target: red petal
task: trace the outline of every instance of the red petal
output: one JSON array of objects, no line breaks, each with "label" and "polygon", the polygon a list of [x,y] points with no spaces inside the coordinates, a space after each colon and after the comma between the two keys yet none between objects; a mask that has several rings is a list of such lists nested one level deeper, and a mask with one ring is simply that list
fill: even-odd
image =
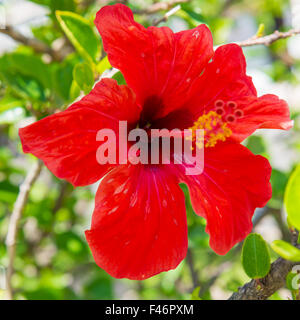
[{"label": "red petal", "polygon": [[[202,25],[194,29],[173,34],[171,29],[164,27],[159,28],[155,27],[145,28],[134,21],[132,12],[129,8],[121,4],[110,6],[104,6],[97,14],[95,23],[102,37],[104,48],[108,55],[111,64],[122,72],[128,84],[136,93],[140,104],[151,107],[152,114],[156,112],[156,119],[183,105],[187,98],[186,91],[192,83],[201,73],[213,54],[213,46],[211,33],[207,27]],[[153,110],[153,97],[158,108],[164,110]]]},{"label": "red petal", "polygon": [[202,114],[215,108],[214,103],[219,100],[226,102],[232,101],[236,103],[238,109],[242,110],[243,116],[239,118],[233,123],[229,125],[233,132],[231,139],[239,142],[243,140],[257,129],[262,128],[274,128],[287,130],[291,128],[293,124],[291,120],[287,103],[274,95],[268,95],[257,98],[257,93],[250,77],[246,76],[246,62],[241,48],[238,45],[232,44],[219,47],[216,51],[212,62],[208,65],[203,74],[191,89],[192,98],[188,105],[188,109],[193,115],[193,119],[197,119]]},{"label": "red petal", "polygon": [[271,168],[268,161],[264,157],[254,155],[246,148],[239,144],[219,143],[215,148],[205,148],[205,162],[204,171],[201,175],[193,176],[184,175],[183,171],[180,179],[188,185],[190,191],[191,199],[195,212],[203,217],[207,220],[207,226],[206,230],[210,236],[210,246],[217,254],[225,254],[238,242],[245,238],[252,228],[252,223],[251,221],[255,208],[264,206],[271,197],[272,193],[270,183]]},{"label": "red petal", "polygon": [[56,176],[67,180],[75,186],[87,185],[95,182],[101,178],[109,169],[111,165],[99,165],[96,159],[96,151],[101,142],[96,141],[96,136],[99,129],[106,128],[114,129],[117,132],[119,124],[119,120],[128,120],[129,124],[138,120],[140,112],[135,103],[135,98],[131,90],[125,86],[118,86],[115,80],[109,79],[103,79],[91,92],[80,101],[75,103],[65,111],[54,114],[32,124],[24,128],[20,129],[19,133],[23,147],[24,153],[30,153],[43,160],[45,164]]},{"label": "red petal", "polygon": [[164,168],[163,170],[159,168],[127,165],[117,167],[106,176],[100,184],[96,197],[96,206],[93,216],[91,230],[86,231],[87,240],[97,264],[111,275],[117,278],[126,278],[140,280],[145,279],[161,272],[176,268],[185,256],[187,248],[187,227],[184,196],[178,184],[178,179]]},{"label": "red petal", "polygon": [[293,127],[293,122],[290,118],[289,108],[286,101],[280,99],[275,95],[268,94],[258,98],[254,97],[247,97],[236,101],[241,106],[241,110],[243,110],[244,116],[239,119],[229,126],[234,134],[230,138],[237,141],[242,141],[250,135],[257,129],[265,128],[266,129],[279,129],[288,130]]}]

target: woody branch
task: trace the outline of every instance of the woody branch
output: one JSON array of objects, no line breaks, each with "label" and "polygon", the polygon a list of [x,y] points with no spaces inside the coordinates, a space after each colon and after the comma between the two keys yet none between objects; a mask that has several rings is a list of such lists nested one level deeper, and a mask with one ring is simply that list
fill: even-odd
[{"label": "woody branch", "polygon": [[147,8],[139,10],[134,10],[133,12],[137,14],[143,14],[147,15],[156,13],[160,11],[166,11],[171,9],[178,4],[187,3],[191,0],[168,0],[170,1],[162,2],[158,2],[151,5]]},{"label": "woody branch", "polygon": [[[278,258],[275,262],[272,263],[271,268],[269,272],[265,278],[259,279],[259,283],[254,279],[238,289],[238,291],[232,294],[229,300],[265,300],[275,293],[278,290],[285,286],[286,280],[287,275],[292,269],[295,265],[299,264],[299,262],[294,262],[286,260],[282,258]],[[298,237],[298,232],[293,232],[292,243],[295,247],[300,248],[300,244],[297,243]]]},{"label": "woody branch", "polygon": [[42,42],[36,39],[27,37],[25,36],[21,33],[11,26],[8,25],[3,29],[0,28],[0,33],[4,34],[8,36],[14,40],[27,46],[30,46],[35,52],[43,54],[49,54],[53,59],[54,60],[58,61],[63,60],[64,56],[60,50],[55,50],[48,46]]},{"label": "woody branch", "polygon": [[276,31],[274,33],[261,37],[255,36],[249,39],[240,42],[236,42],[239,46],[244,47],[259,45],[263,45],[268,46],[280,39],[283,39],[291,37],[295,35],[300,34],[300,29],[290,29],[290,30],[286,32],[282,32]]},{"label": "woody branch", "polygon": [[11,280],[14,270],[14,263],[16,251],[16,246],[18,231],[19,223],[21,218],[28,199],[31,188],[38,177],[41,171],[42,167],[42,163],[39,159],[34,165],[27,175],[23,183],[21,184],[19,193],[12,212],[9,222],[8,230],[6,240],[6,244],[8,255],[8,263],[6,275],[6,280],[7,290],[6,294],[8,299],[13,299],[13,290]]}]

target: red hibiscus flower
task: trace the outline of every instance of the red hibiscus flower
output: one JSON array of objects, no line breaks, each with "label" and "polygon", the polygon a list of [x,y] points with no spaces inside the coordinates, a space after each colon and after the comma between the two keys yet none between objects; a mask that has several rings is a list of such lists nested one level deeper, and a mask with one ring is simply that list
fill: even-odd
[{"label": "red hibiscus flower", "polygon": [[[241,48],[234,44],[221,46],[214,53],[211,33],[204,24],[192,30],[174,33],[167,27],[144,27],[134,21],[132,11],[122,4],[103,7],[97,14],[95,23],[102,37],[103,45],[112,66],[120,70],[126,79],[127,86],[120,86],[112,79],[102,79],[89,94],[62,112],[50,116],[20,130],[20,135],[24,152],[33,154],[44,161],[45,165],[58,177],[69,181],[75,186],[82,186],[94,183],[103,177],[96,195],[91,229],[86,232],[86,237],[97,264],[111,275],[118,278],[145,279],[161,272],[176,268],[185,256],[188,244],[185,200],[179,182],[187,183],[195,212],[207,220],[206,230],[210,237],[210,246],[217,254],[225,254],[251,231],[252,225],[251,219],[255,208],[264,206],[271,197],[270,175],[271,167],[265,158],[254,155],[240,143],[257,129],[262,128],[288,129],[292,126],[286,102],[273,95],[258,96],[251,79],[246,74],[246,62]],[[96,159],[96,151],[100,143],[96,138],[97,131],[102,128],[109,128],[117,132],[119,120],[127,120],[129,128],[142,127],[175,129],[200,128],[205,129],[205,162],[203,174],[197,175],[184,175],[186,164],[178,165],[99,165]]]}]

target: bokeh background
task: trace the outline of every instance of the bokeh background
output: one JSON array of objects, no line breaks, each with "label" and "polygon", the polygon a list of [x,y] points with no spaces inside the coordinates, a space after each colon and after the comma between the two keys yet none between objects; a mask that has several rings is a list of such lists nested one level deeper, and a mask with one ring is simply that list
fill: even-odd
[{"label": "bokeh background", "polygon": [[[44,167],[42,173],[31,190],[28,202],[20,221],[12,281],[14,299],[191,299],[193,290],[200,286],[200,297],[204,299],[227,299],[234,290],[249,280],[241,265],[241,245],[236,246],[225,256],[218,256],[209,248],[204,219],[196,216],[187,201],[187,209],[189,232],[189,249],[187,257],[176,270],[164,273],[144,281],[116,280],[95,265],[84,237],[84,230],[89,228],[97,185],[74,189],[70,184],[55,177]],[[0,2],[0,108],[0,266],[5,267],[8,262],[5,240],[10,216],[19,191],[19,187],[35,160],[33,156],[23,154],[18,136],[18,129],[59,109],[63,109],[83,93],[74,89],[73,69],[82,59],[66,37],[55,16],[55,10],[71,11],[80,14],[92,23],[96,12],[104,5],[117,3],[113,1],[73,0],[5,0]],[[248,65],[248,74],[251,75],[260,95],[266,93],[273,93],[287,100],[291,108],[295,126],[290,132],[260,131],[244,143],[255,153],[267,156],[273,167],[272,181],[273,197],[266,208],[257,211],[254,217],[255,231],[261,234],[267,242],[277,239],[289,240],[289,233],[283,208],[283,195],[288,177],[299,160],[300,146],[300,35],[277,41],[269,47],[255,46],[244,49]],[[159,25],[168,25],[175,31],[192,28],[205,22],[213,33],[215,45],[245,40],[256,34],[260,24],[264,24],[264,33],[268,34],[278,30],[282,31],[300,27],[300,0],[190,0],[181,2],[181,9]],[[136,19],[147,26],[161,18],[168,10],[151,10],[152,6],[165,1],[130,0],[121,2],[128,4],[136,13]],[[31,47],[17,41],[3,32],[3,26],[9,26],[26,38],[34,39],[60,53],[59,59],[54,59],[47,53],[38,53]],[[283,288],[270,299],[288,299],[291,295],[289,289]],[[104,59],[102,70],[109,74],[109,66]],[[121,74],[115,74],[116,78],[122,83]],[[4,299],[5,291],[1,288],[0,297]],[[105,57],[104,52],[98,57],[99,61]],[[278,256],[271,252],[272,260]]]}]

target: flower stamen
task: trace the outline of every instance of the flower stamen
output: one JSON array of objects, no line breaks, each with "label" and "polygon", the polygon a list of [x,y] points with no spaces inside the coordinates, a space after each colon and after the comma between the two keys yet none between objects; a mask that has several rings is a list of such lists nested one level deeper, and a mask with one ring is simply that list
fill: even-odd
[{"label": "flower stamen", "polygon": [[[226,122],[223,122],[221,114],[220,116],[216,111],[211,111],[206,114],[204,114],[198,118],[198,119],[190,129],[193,130],[193,136],[192,140],[195,142],[197,147],[203,147],[203,145],[206,147],[214,147],[218,141],[225,141],[232,133],[231,129],[228,127]],[[198,129],[204,129],[204,141],[197,141],[194,132]]]}]

